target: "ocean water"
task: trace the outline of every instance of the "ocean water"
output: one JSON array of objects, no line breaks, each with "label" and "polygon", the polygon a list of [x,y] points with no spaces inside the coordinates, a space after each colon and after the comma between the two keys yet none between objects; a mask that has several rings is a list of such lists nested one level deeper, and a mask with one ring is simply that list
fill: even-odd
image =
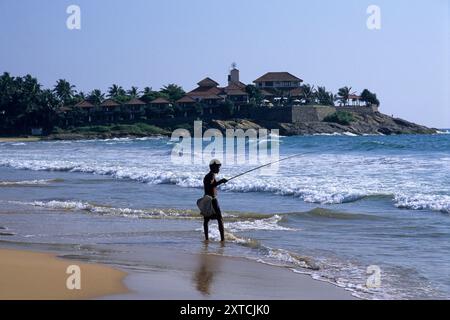
[{"label": "ocean water", "polygon": [[[220,254],[243,257],[261,262],[290,268],[293,272],[308,274],[316,279],[333,283],[353,292],[355,296],[370,299],[450,298],[450,134],[424,136],[313,136],[280,138],[280,156],[284,157],[299,153],[306,154],[281,163],[277,173],[269,175],[259,170],[220,187],[220,203],[224,213],[227,243]],[[145,269],[150,261],[132,254],[151,246],[197,253],[202,247],[202,221],[194,203],[202,194],[202,178],[207,172],[207,166],[172,164],[170,156],[174,144],[166,138],[146,138],[79,141],[0,143],[0,244],[50,248],[95,261],[111,262],[131,268]],[[368,266],[378,266],[381,271],[381,287],[367,288]],[[220,177],[229,177],[251,168],[251,164],[223,166]],[[210,231],[212,240],[218,241],[217,228],[213,222]]]}]

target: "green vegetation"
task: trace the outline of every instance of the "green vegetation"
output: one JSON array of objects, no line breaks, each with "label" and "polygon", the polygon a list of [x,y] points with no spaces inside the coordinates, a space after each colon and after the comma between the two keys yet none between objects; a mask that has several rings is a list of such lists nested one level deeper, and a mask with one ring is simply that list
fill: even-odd
[{"label": "green vegetation", "polygon": [[353,122],[355,121],[355,120],[352,113],[344,111],[338,111],[334,113],[326,117],[325,116],[324,122],[328,122],[337,123],[343,125],[349,125]]},{"label": "green vegetation", "polygon": [[369,104],[378,105],[380,104],[380,101],[378,99],[376,94],[371,92],[367,89],[364,89],[361,94],[361,101],[365,102]]},{"label": "green vegetation", "polygon": [[247,85],[245,89],[246,92],[249,96],[249,103],[256,105],[260,105],[262,102],[264,98],[263,93],[262,95],[261,90],[254,85]]},{"label": "green vegetation", "polygon": [[167,135],[168,131],[158,127],[151,125],[143,123],[138,123],[130,125],[119,124],[107,125],[102,125],[90,126],[78,127],[65,130],[59,128],[55,128],[51,134],[78,134],[88,136],[101,136],[101,135],[118,137],[123,136],[140,136],[163,135]]},{"label": "green vegetation", "polygon": [[341,88],[338,90],[337,97],[337,102],[338,100],[341,104],[342,105],[346,106],[347,105],[349,101],[349,97],[351,93],[352,87],[346,87],[348,86]]},{"label": "green vegetation", "polygon": [[316,98],[316,94],[315,87],[308,84],[305,84],[302,86],[302,90],[301,97],[303,101],[303,103],[307,105],[315,103]]},{"label": "green vegetation", "polygon": [[170,84],[168,85],[163,87],[160,91],[161,94],[167,99],[171,102],[173,103],[182,98],[185,94],[185,92],[182,87],[179,86],[175,84]]},{"label": "green vegetation", "polygon": [[334,97],[333,93],[327,91],[325,87],[318,87],[317,91],[315,93],[317,100],[318,103],[322,105],[330,106],[334,106]]},{"label": "green vegetation", "polygon": [[[97,119],[88,127],[84,127],[91,123],[92,118],[87,116],[85,111],[75,108],[68,114],[61,112],[61,107],[72,107],[85,99],[96,106],[100,105],[106,98],[112,99],[120,104],[124,104],[134,98],[139,98],[146,103],[150,103],[154,99],[161,97],[173,102],[182,97],[185,93],[181,87],[175,84],[166,85],[158,92],[147,86],[142,93],[134,86],[127,90],[116,84],[108,88],[107,95],[97,88],[86,94],[78,90],[65,79],[59,79],[53,89],[43,89],[38,80],[30,75],[22,77],[14,77],[5,71],[0,77],[0,136],[12,136],[29,135],[32,128],[42,128],[44,135],[52,134],[56,128],[80,127],[80,132],[89,128],[89,132],[95,133],[111,131],[111,126],[107,119],[101,120]],[[158,108],[147,105],[145,109],[145,116],[152,119],[157,118],[169,118],[174,117],[175,111],[171,105]],[[135,124],[131,126],[124,125],[114,131],[129,131],[131,135],[133,131],[138,135],[144,132],[150,134],[160,134],[156,127],[143,127],[143,124]],[[138,122],[142,119],[135,118],[131,121],[128,114],[119,115],[120,111],[115,114],[127,120],[126,122]],[[68,129],[56,129],[56,131],[68,131]],[[99,125],[93,127],[94,123]]]},{"label": "green vegetation", "polygon": [[[54,133],[72,133],[106,135],[142,135],[165,134],[164,130],[148,124],[166,125],[168,130],[171,124],[190,121],[196,118],[208,119],[215,116],[221,119],[230,119],[234,117],[246,117],[255,112],[265,112],[262,108],[274,106],[309,105],[318,104],[332,106],[338,101],[345,106],[351,101],[355,106],[362,102],[379,105],[377,95],[366,89],[359,96],[352,92],[352,87],[342,87],[336,96],[324,87],[316,87],[306,84],[293,90],[273,89],[262,90],[253,85],[246,86],[245,90],[248,95],[248,101],[245,99],[232,101],[225,97],[221,102],[199,101],[187,105],[175,103],[186,94],[183,88],[173,83],[164,86],[158,91],[146,86],[141,92],[135,85],[127,90],[117,84],[111,85],[105,94],[99,89],[95,89],[86,94],[64,79],[58,80],[52,89],[44,89],[35,77],[28,75],[21,77],[14,77],[5,72],[0,77],[0,136],[23,136],[31,134],[33,128],[42,129],[43,136]],[[353,121],[352,113],[338,112],[328,117],[325,121],[348,124]],[[107,99],[112,99],[119,105],[100,106]],[[151,104],[156,98],[163,98],[167,100]],[[126,105],[129,101],[136,98],[143,100]],[[74,106],[86,100],[81,106]]]},{"label": "green vegetation", "polygon": [[0,78],[0,132],[4,135],[12,135],[29,134],[32,127],[40,126],[46,132],[50,132],[56,120],[56,108],[66,97],[60,93],[57,95],[51,90],[43,90],[37,80],[30,75],[23,77],[11,77],[8,73],[4,73]]},{"label": "green vegetation", "polygon": [[221,108],[222,111],[225,117],[230,118],[234,115],[236,109],[234,103],[231,101],[227,100],[225,101],[220,103],[219,108]]}]

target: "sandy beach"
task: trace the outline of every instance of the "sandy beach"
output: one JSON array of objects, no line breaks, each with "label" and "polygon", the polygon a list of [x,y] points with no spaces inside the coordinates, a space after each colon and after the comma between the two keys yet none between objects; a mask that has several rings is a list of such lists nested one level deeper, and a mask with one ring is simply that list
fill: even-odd
[{"label": "sandy beach", "polygon": [[[289,269],[263,264],[242,258],[235,258],[211,254],[191,254],[175,251],[170,252],[161,248],[150,248],[145,253],[151,255],[151,267],[142,268],[138,266],[127,266],[123,268],[127,273],[99,264],[82,263],[72,260],[59,259],[53,254],[7,249],[0,249],[0,300],[23,299],[53,300],[74,299],[175,300],[266,300],[295,299],[308,300],[318,299],[327,300],[343,300],[356,299],[347,291],[328,283],[317,281],[306,275],[296,274]],[[82,290],[67,290],[66,281],[69,276],[65,271],[69,265],[79,265],[82,273]]]},{"label": "sandy beach", "polygon": [[7,142],[11,143],[22,142],[32,142],[39,141],[42,139],[38,137],[0,137],[0,142]]},{"label": "sandy beach", "polygon": [[[58,259],[55,255],[44,253],[40,253],[18,250],[0,249],[0,300],[39,300],[88,299],[114,294],[127,292],[127,290],[122,281],[126,274],[121,271],[108,267],[95,264],[79,263],[81,262]],[[80,267],[81,275],[81,290],[69,290],[66,285],[66,281],[71,275],[66,273],[68,266],[76,265]]]}]

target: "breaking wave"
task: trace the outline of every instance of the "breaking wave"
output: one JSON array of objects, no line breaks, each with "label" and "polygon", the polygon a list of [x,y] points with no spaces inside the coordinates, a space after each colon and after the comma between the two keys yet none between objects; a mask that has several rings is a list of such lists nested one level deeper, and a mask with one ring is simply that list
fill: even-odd
[{"label": "breaking wave", "polygon": [[[325,204],[336,204],[349,203],[371,198],[384,198],[391,200],[396,207],[414,210],[429,210],[450,213],[450,195],[418,194],[411,195],[392,192],[378,188],[362,188],[358,186],[353,187],[335,183],[331,180],[325,185],[317,186],[314,181],[301,181],[301,185],[294,181],[286,181],[286,179],[275,176],[268,178],[254,178],[250,180],[237,180],[221,187],[225,191],[245,193],[250,192],[257,192],[270,193],[283,196],[294,196],[308,203]],[[202,174],[187,171],[169,170],[163,170],[113,165],[91,165],[84,163],[75,163],[67,161],[57,161],[29,160],[20,161],[2,160],[0,166],[6,166],[18,169],[24,169],[38,171],[61,171],[87,173],[110,176],[117,179],[123,179],[152,184],[171,184],[188,188],[202,188]],[[57,180],[34,180],[13,182],[5,181],[0,182],[0,186],[44,185],[59,181]]]},{"label": "breaking wave", "polygon": [[[54,210],[67,211],[79,211],[94,214],[110,216],[118,216],[131,218],[148,219],[200,219],[201,217],[198,211],[186,209],[156,208],[146,209],[119,208],[101,205],[80,201],[68,201],[52,200],[50,201],[37,201],[29,202],[9,201],[9,203],[22,205],[26,205]],[[279,224],[283,219],[283,215],[268,215],[253,213],[225,212],[224,216],[226,219],[226,227],[228,231],[235,232],[253,230],[293,231],[298,230],[286,227]]]},{"label": "breaking wave", "polygon": [[402,209],[422,210],[426,210],[439,211],[443,213],[450,213],[450,196],[446,195],[430,195],[420,194],[412,196],[401,194],[395,196],[395,206]]},{"label": "breaking wave", "polygon": [[199,213],[192,210],[170,209],[160,209],[156,208],[152,209],[145,209],[119,208],[94,204],[80,201],[66,201],[52,200],[50,201],[37,201],[29,202],[9,201],[9,203],[24,205],[56,210],[71,211],[81,211],[93,214],[112,216],[119,216],[133,218],[175,218],[186,219],[199,217]]},{"label": "breaking wave", "polygon": [[15,181],[0,181],[0,187],[4,187],[25,186],[37,186],[48,185],[52,183],[63,182],[63,180],[61,179],[44,179],[42,180],[35,180]]}]

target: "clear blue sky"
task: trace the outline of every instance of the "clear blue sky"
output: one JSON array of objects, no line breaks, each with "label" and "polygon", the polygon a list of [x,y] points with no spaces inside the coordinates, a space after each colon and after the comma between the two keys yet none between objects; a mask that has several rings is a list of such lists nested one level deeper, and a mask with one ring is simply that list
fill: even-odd
[{"label": "clear blue sky", "polygon": [[[229,65],[235,61],[241,71],[241,79],[248,84],[267,71],[288,71],[315,85],[323,85],[334,91],[343,86],[348,85],[359,91],[367,87],[377,93],[382,103],[382,112],[431,126],[450,128],[449,69],[449,0],[283,0],[275,1],[253,0],[230,0],[224,1],[202,0],[113,0],[109,1],[91,0],[0,0],[0,72],[7,71],[15,75],[33,74],[47,87],[53,86],[57,79],[64,78],[76,85],[79,90],[88,91],[95,88],[106,90],[113,82],[128,88],[133,85],[143,88],[148,85],[158,90],[162,85],[174,82],[189,90],[206,75],[225,85]],[[71,3],[81,6],[81,30],[67,30],[66,25],[66,9]],[[371,31],[366,28],[366,9],[373,3],[381,8],[381,31]]]}]

